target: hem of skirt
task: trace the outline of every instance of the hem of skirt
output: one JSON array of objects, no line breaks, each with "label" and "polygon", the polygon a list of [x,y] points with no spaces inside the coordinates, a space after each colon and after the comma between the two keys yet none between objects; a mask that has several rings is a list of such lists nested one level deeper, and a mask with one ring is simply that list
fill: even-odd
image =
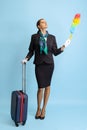
[{"label": "hem of skirt", "polygon": [[[38,88],[45,88],[49,86],[50,87],[50,84],[49,85],[43,86],[40,85],[40,86],[38,86]],[[41,86],[41,87],[40,86]]]}]

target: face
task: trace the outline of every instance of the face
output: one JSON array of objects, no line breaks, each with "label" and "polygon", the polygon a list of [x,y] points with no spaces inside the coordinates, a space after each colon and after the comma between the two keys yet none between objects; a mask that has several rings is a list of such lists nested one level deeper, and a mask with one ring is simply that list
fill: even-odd
[{"label": "face", "polygon": [[39,29],[46,29],[47,27],[47,23],[43,18],[40,22],[40,24],[38,26]]}]

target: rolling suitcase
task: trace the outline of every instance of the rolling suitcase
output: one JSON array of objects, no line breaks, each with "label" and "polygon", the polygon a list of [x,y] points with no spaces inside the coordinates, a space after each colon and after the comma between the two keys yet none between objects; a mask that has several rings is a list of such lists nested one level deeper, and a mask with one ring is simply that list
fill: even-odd
[{"label": "rolling suitcase", "polygon": [[28,103],[28,95],[26,93],[26,64],[24,64],[26,63],[22,64],[22,90],[18,90],[12,91],[11,98],[11,117],[13,121],[14,121],[16,126],[20,126],[18,125],[20,124],[24,125],[26,123],[27,117]]}]

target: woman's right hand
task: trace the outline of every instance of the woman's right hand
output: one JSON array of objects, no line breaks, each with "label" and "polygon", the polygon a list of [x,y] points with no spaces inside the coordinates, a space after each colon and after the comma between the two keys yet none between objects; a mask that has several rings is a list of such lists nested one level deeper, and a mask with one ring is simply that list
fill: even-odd
[{"label": "woman's right hand", "polygon": [[22,64],[26,64],[28,60],[28,58],[26,58],[22,60]]}]

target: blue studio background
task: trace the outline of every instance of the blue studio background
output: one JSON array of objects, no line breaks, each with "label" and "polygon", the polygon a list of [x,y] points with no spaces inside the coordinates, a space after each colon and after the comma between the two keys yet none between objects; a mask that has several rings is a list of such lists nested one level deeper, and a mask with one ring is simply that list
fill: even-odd
[{"label": "blue studio background", "polygon": [[[87,51],[87,40],[86,36],[87,30],[87,9],[86,4],[87,6],[87,1],[85,0],[44,0],[45,1],[37,0],[0,0],[0,127],[3,130],[9,129],[10,130],[17,129],[36,130],[34,129],[43,130],[48,130],[46,129],[53,130],[53,129],[60,130],[87,130],[87,57],[86,59]],[[57,43],[59,47],[66,41],[70,33],[69,29],[73,18],[76,13],[81,13],[81,22],[76,29],[73,35],[73,38],[71,43],[60,56],[54,57],[55,63],[55,69],[53,75],[51,87],[51,92],[47,108],[45,120],[42,121],[33,119],[35,115],[36,109],[36,99],[37,85],[35,77],[33,61],[33,57],[27,64],[27,78],[26,82],[28,98],[29,98],[28,105],[28,116],[27,121],[25,126],[21,126],[17,128],[15,127],[14,123],[11,119],[10,114],[11,96],[11,92],[17,89],[17,90],[21,89],[22,85],[22,68],[21,61],[26,55],[28,51],[29,44],[31,36],[33,33],[37,32],[36,23],[39,18],[45,18],[48,24],[48,32],[56,36]]]}]

